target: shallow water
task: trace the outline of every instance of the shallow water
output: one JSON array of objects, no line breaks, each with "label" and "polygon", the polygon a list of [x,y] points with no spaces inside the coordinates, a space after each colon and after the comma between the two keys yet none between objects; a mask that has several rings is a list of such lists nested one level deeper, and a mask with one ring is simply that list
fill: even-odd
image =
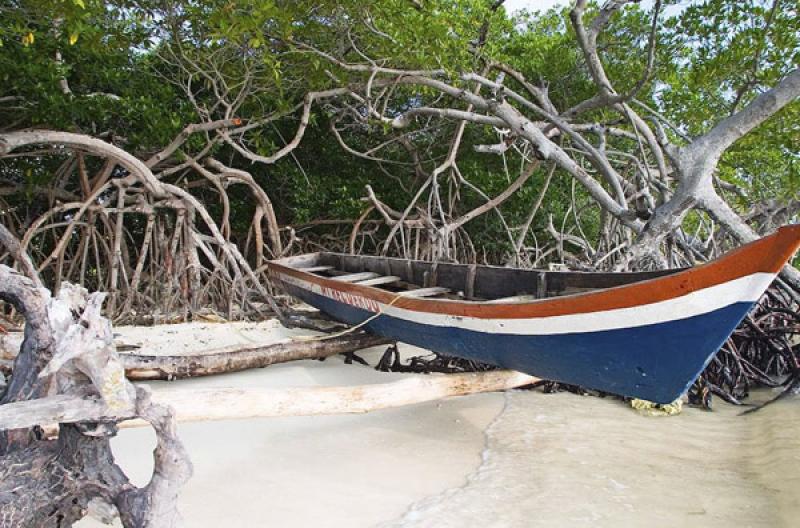
[{"label": "shallow water", "polygon": [[[183,424],[178,429],[194,463],[195,474],[182,491],[179,503],[187,527],[312,526],[316,528],[441,528],[614,527],[621,526],[690,527],[797,526],[800,515],[800,398],[776,403],[750,416],[738,416],[740,409],[717,401],[712,413],[686,407],[678,417],[643,417],[618,400],[576,396],[568,393],[513,392],[480,394],[355,416],[300,417]],[[345,365],[339,357],[324,361],[302,361],[220,376],[152,384],[154,389],[185,387],[272,387],[351,385],[386,382],[410,375],[378,372],[360,365]],[[122,341],[142,344],[141,353],[181,353],[229,345],[284,340],[289,333],[273,322],[224,324],[191,324],[145,328],[116,328]],[[124,430],[111,444],[119,462],[137,485],[145,485],[152,469],[153,434],[149,429]],[[383,350],[360,354],[375,365]],[[770,399],[773,391],[760,391],[751,400]],[[102,526],[87,518],[78,525],[84,528]],[[405,353],[420,353],[405,346]]]},{"label": "shallow water", "polygon": [[738,416],[740,409],[720,402],[712,413],[686,407],[680,415],[672,417],[642,417],[619,402],[569,394],[546,395],[534,392],[508,392],[504,409],[486,431],[486,444],[481,465],[467,479],[464,485],[414,503],[402,518],[383,527],[473,527],[490,528],[546,526],[667,526],[797,526],[800,509],[800,400],[779,402],[749,416]]}]

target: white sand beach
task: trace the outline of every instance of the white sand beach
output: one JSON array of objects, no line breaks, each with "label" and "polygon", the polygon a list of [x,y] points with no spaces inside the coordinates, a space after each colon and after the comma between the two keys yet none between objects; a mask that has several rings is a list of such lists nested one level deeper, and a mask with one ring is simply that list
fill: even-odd
[{"label": "white sand beach", "polygon": [[[679,416],[663,418],[642,417],[618,400],[523,391],[482,394],[359,415],[273,418],[179,425],[179,432],[192,458],[195,473],[182,492],[180,506],[186,527],[399,527],[660,526],[793,526],[800,512],[800,409],[797,401],[780,402],[748,417],[737,416],[739,409],[716,400],[714,413],[687,408]],[[287,331],[273,321],[258,323],[200,323],[115,329],[121,342],[141,345],[140,354],[179,354],[239,344],[272,342],[308,331]],[[251,371],[185,381],[148,383],[154,388],[259,386],[270,387],[353,385],[386,382],[409,375],[382,372],[335,357],[322,361],[300,361]],[[153,433],[145,429],[125,429],[112,443],[120,464],[139,486],[145,484],[152,466]],[[383,349],[379,348],[360,354],[374,366]],[[78,527],[103,526],[93,519],[83,519]],[[406,353],[419,353],[410,347],[400,347]]]}]

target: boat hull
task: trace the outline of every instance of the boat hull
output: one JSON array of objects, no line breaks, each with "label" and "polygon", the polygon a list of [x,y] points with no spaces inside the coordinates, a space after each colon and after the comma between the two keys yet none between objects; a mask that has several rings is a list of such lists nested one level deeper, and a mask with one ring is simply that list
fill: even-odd
[{"label": "boat hull", "polygon": [[393,339],[439,352],[513,369],[547,379],[661,403],[673,402],[690,386],[800,246],[800,226],[789,226],[705,265],[661,277],[596,291],[524,302],[484,302],[413,298],[413,292],[393,292],[356,284],[348,284],[291,267],[290,263],[270,262],[269,274],[289,293],[341,321]]},{"label": "boat hull", "polygon": [[739,323],[752,307],[753,302],[740,302],[703,314],[683,319],[629,328],[545,335],[497,334],[453,327],[428,325],[385,314],[375,317],[375,313],[312,292],[306,288],[286,285],[287,291],[337,320],[353,325],[369,320],[364,326],[368,331],[410,344],[443,353],[484,362],[550,379],[612,393],[663,403],[672,402],[688,389]]}]

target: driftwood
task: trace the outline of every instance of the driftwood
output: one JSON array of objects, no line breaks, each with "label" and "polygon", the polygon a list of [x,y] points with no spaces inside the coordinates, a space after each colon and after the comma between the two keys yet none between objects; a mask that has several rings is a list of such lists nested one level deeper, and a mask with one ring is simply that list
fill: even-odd
[{"label": "driftwood", "polygon": [[[447,397],[513,389],[539,382],[538,378],[513,371],[497,370],[477,373],[419,376],[387,383],[356,386],[276,389],[256,388],[178,389],[153,392],[151,397],[154,402],[172,408],[178,422],[204,421],[269,417],[345,414],[356,414],[438,400]],[[105,420],[116,415],[100,398],[61,395],[43,399],[14,403],[0,407],[0,429],[30,427],[55,423],[68,423]],[[138,420],[121,423],[121,427],[141,426],[147,424]]]},{"label": "driftwood", "polygon": [[[352,352],[366,348],[391,343],[385,338],[360,332],[336,337],[311,340],[295,340],[258,346],[230,347],[200,354],[162,356],[134,354],[118,354],[127,378],[134,381],[171,380],[235,372],[255,368],[261,368],[275,364],[304,359],[320,359],[339,354]],[[9,360],[13,360],[19,347],[15,336],[0,336],[0,372],[10,373],[12,368]]]},{"label": "driftwood", "polygon": [[[101,403],[106,410],[103,420],[93,420],[87,416],[61,424],[57,440],[43,439],[38,427],[28,426],[4,428],[0,433],[0,526],[66,527],[85,516],[90,506],[117,511],[125,527],[171,527],[178,523],[178,515],[175,506],[178,491],[191,474],[191,463],[175,433],[175,421],[169,408],[151,400],[146,387],[135,387],[125,379],[121,362],[115,351],[110,322],[99,314],[105,294],[89,294],[82,288],[64,282],[55,298],[32,280],[5,266],[0,266],[0,299],[13,305],[26,319],[25,333],[19,354],[14,361],[13,374],[0,399],[0,410],[13,413],[18,406],[56,399],[88,398]],[[144,488],[134,487],[114,461],[109,442],[116,431],[116,424],[123,418],[135,417],[153,426],[157,437],[152,479]]]},{"label": "driftwood", "polygon": [[328,339],[305,341],[296,340],[268,345],[247,347],[196,355],[161,356],[128,354],[121,354],[126,376],[129,380],[168,380],[212,375],[240,371],[253,368],[262,368],[274,364],[303,359],[318,359],[389,343],[388,339],[368,334],[358,333]]}]

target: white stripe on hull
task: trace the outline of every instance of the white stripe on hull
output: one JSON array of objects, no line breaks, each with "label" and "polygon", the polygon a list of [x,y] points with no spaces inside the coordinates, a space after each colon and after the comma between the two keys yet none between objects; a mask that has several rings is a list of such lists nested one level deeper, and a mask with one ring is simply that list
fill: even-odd
[{"label": "white stripe on hull", "polygon": [[[347,293],[355,302],[340,298],[332,299],[377,313],[374,307],[379,307],[382,312],[393,317],[416,323],[442,327],[449,327],[495,334],[530,335],[548,335],[609,330],[642,326],[679,320],[715,311],[736,303],[757,301],[775,278],[773,273],[757,273],[664,301],[626,308],[586,313],[519,319],[490,319],[456,316],[438,313],[412,311],[366,299],[353,293]],[[290,276],[282,275],[280,280],[329,298],[328,289],[311,282]]]}]

